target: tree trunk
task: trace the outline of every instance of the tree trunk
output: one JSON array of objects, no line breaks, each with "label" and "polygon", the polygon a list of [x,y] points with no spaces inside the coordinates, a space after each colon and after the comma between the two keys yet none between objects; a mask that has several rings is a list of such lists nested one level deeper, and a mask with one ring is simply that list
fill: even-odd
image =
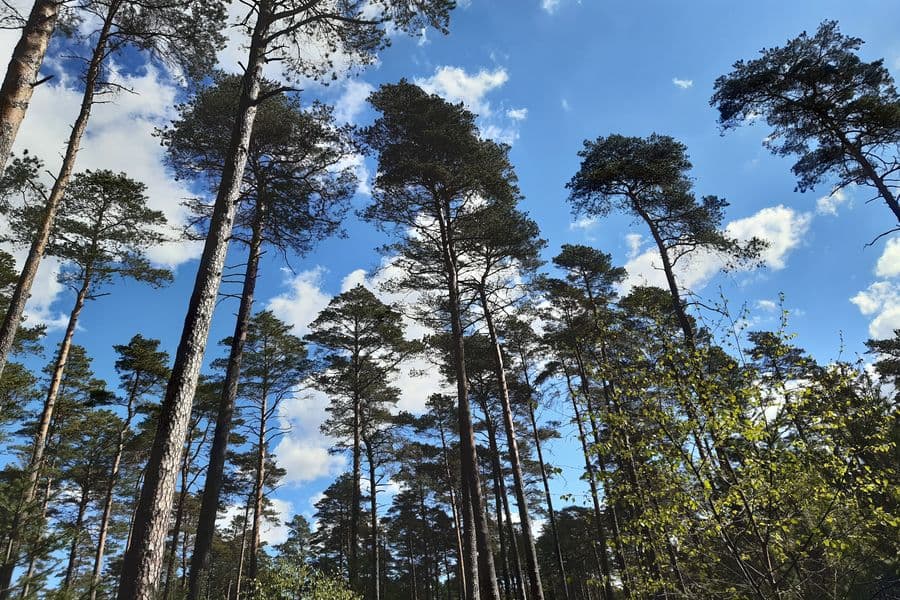
[{"label": "tree trunk", "polygon": [[530,595],[531,600],[544,600],[543,592],[537,555],[528,508],[520,459],[502,352],[485,288],[485,281],[479,287],[479,294],[494,356],[494,368],[500,393],[500,398],[513,477],[515,495],[525,547],[524,551],[527,565]]},{"label": "tree trunk", "polygon": [[607,541],[605,529],[603,522],[603,515],[600,505],[595,473],[584,429],[581,412],[578,406],[577,394],[572,386],[570,373],[566,372],[566,381],[571,399],[584,456],[585,466],[592,498],[597,531],[598,541],[601,551],[599,556],[605,595],[607,600],[611,600],[614,598],[611,580],[610,568],[607,553]]},{"label": "tree trunk", "polygon": [[172,534],[171,544],[165,573],[166,577],[162,596],[163,600],[169,600],[173,591],[173,582],[175,578],[175,565],[178,554],[178,545],[184,513],[184,508],[187,495],[187,473],[188,465],[186,459],[182,467],[181,488],[176,506],[176,511]]},{"label": "tree trunk", "polygon": [[450,498],[451,509],[454,523],[455,533],[455,537],[457,548],[457,556],[459,599],[466,600],[466,571],[464,563],[464,554],[462,525],[460,519],[454,482],[451,471],[445,434],[443,426],[439,419],[438,424],[441,442],[442,453]]},{"label": "tree trunk", "polygon": [[78,556],[78,552],[85,513],[89,498],[88,489],[86,485],[82,491],[78,506],[76,518],[73,527],[74,531],[69,551],[68,558],[67,567],[61,589],[64,595],[69,591],[74,577]]},{"label": "tree trunk", "polygon": [[460,309],[458,273],[448,203],[442,202],[438,220],[441,232],[442,250],[447,280],[455,372],[457,388],[462,478],[468,493],[469,503],[471,507],[472,526],[467,539],[467,551],[470,556],[469,565],[469,597],[473,600],[499,600],[500,596],[491,548],[483,495],[478,469],[477,453],[468,394],[463,331]]},{"label": "tree trunk", "polygon": [[242,80],[242,90],[228,154],[212,215],[208,232],[174,365],[161,409],[158,426],[134,525],[133,542],[124,558],[118,600],[153,600],[162,564],[163,553],[178,467],[217,296],[247,156],[247,152],[256,114],[263,68],[266,62],[264,53],[271,17],[269,3],[263,2],[259,9],[250,46],[248,66]]},{"label": "tree trunk", "polygon": [[[49,240],[53,223],[74,169],[77,155],[90,117],[97,85],[102,74],[102,66],[107,54],[107,47],[113,20],[121,4],[119,0],[113,0],[108,7],[106,17],[99,32],[91,57],[84,81],[85,86],[79,111],[71,130],[63,160],[45,204],[43,218],[33,241],[12,295],[3,322],[0,326],[0,377],[9,358],[31,289]],[[0,577],[0,588],[8,587],[4,572]],[[0,598],[6,597],[0,594]]]},{"label": "tree trunk", "polygon": [[242,526],[241,547],[239,557],[239,563],[235,589],[235,593],[234,600],[239,600],[241,596],[242,582],[247,543],[246,542],[251,499],[249,496],[245,507],[244,520]]},{"label": "tree trunk", "polygon": [[258,444],[256,478],[254,489],[254,514],[250,540],[248,578],[251,582],[255,582],[258,575],[258,559],[263,508],[267,450],[266,445],[266,431],[267,393],[264,389],[260,404],[260,424],[257,443]]},{"label": "tree trunk", "polygon": [[570,600],[570,596],[567,579],[565,563],[561,547],[557,523],[549,483],[549,478],[543,456],[542,444],[536,419],[534,401],[530,394],[532,389],[525,359],[523,354],[523,371],[526,387],[529,391],[528,407],[533,439],[535,444],[544,491],[554,544],[555,556],[560,575],[560,581],[565,600]]},{"label": "tree trunk", "polygon": [[84,306],[90,285],[91,273],[88,271],[77,294],[75,303],[69,317],[68,323],[58,351],[47,395],[44,402],[27,469],[28,476],[20,506],[13,516],[13,523],[6,549],[4,564],[0,570],[0,598],[7,598],[18,556],[19,536],[23,526],[28,520],[37,491],[38,481],[41,473],[50,429],[54,416],[55,406],[79,316]]},{"label": "tree trunk", "polygon": [[361,416],[361,400],[357,388],[353,396],[353,412],[352,416],[353,424],[352,471],[353,484],[351,496],[350,541],[348,551],[348,578],[351,589],[359,592],[358,553],[361,506],[361,442],[360,438]]},{"label": "tree trunk", "polygon": [[99,528],[97,545],[89,593],[90,600],[96,600],[98,589],[100,582],[107,538],[114,500],[115,487],[118,481],[121,465],[121,461],[125,446],[126,440],[135,412],[135,404],[137,400],[137,391],[140,380],[140,374],[136,371],[134,381],[128,398],[126,419],[118,433],[116,451],[107,486]]},{"label": "tree trunk", "polygon": [[218,411],[202,498],[188,580],[188,600],[198,600],[203,573],[208,569],[221,491],[224,480],[224,470],[238,389],[242,358],[254,301],[263,236],[266,206],[262,203],[258,203],[255,211],[253,228],[239,306]]},{"label": "tree trunk", "polygon": [[372,554],[371,577],[370,587],[371,591],[371,600],[381,600],[380,574],[379,555],[379,538],[377,508],[377,492],[376,465],[374,455],[370,447],[368,454],[369,472],[371,526],[371,550]]},{"label": "tree trunk", "polygon": [[[33,553],[29,558],[28,566],[25,574],[22,579],[22,588],[20,598],[25,600],[29,595],[32,581],[36,567],[37,560],[37,556]],[[41,508],[41,517],[46,518],[51,492],[52,479],[48,477],[46,481]]]},{"label": "tree trunk", "polygon": [[62,0],[35,0],[20,37],[13,51],[0,92],[0,172],[6,166],[20,126],[25,117],[34,88],[39,84],[37,78],[58,19]]}]

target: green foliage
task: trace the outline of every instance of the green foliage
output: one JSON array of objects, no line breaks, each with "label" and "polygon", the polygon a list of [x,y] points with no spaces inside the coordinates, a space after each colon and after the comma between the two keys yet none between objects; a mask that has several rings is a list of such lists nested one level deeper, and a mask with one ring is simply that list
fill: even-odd
[{"label": "green foliage", "polygon": [[726,131],[763,117],[773,130],[764,143],[776,155],[798,157],[792,169],[798,180],[798,189],[805,192],[830,176],[836,177],[834,190],[853,184],[875,186],[900,220],[896,199],[896,187],[890,176],[900,168],[900,163],[892,150],[900,141],[900,99],[892,77],[881,59],[866,63],[857,55],[863,40],[843,35],[835,21],[823,21],[813,35],[803,33],[780,47],[763,49],[757,59],[735,62],[732,73],[717,78],[711,104],[719,110],[719,123]]},{"label": "green foliage", "polygon": [[327,576],[315,571],[306,565],[288,562],[276,561],[274,567],[264,572],[255,584],[248,597],[254,600],[358,600],[362,597],[354,593],[341,581],[335,578]]}]

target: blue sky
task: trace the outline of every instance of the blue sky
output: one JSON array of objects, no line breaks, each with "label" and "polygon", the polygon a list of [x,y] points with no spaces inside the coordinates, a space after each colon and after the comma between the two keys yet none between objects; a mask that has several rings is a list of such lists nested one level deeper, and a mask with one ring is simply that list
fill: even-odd
[{"label": "blue sky", "polygon": [[[900,7],[875,0],[724,3],[720,1],[470,0],[455,11],[448,37],[430,31],[422,38],[395,38],[376,66],[325,87],[308,84],[304,96],[334,103],[341,118],[363,125],[373,119],[363,100],[373,87],[405,77],[478,112],[483,133],[512,144],[511,155],[525,199],[522,204],[540,224],[550,259],[563,243],[588,243],[608,252],[631,272],[630,282],[660,281],[641,226],[616,215],[600,222],[574,221],[566,202],[565,184],[578,168],[577,153],[584,139],[615,133],[644,136],[654,132],[675,136],[688,146],[698,193],[719,195],[731,201],[726,217],[729,231],[738,236],[762,235],[771,241],[764,269],[720,275],[714,258],[698,259],[682,279],[702,299],[717,299],[720,287],[735,308],[746,303],[752,328],[777,326],[776,302],[783,292],[797,342],[823,361],[836,358],[843,338],[845,356],[855,357],[869,335],[885,335],[900,324],[900,238],[884,238],[871,247],[864,245],[892,224],[890,212],[861,187],[829,199],[827,186],[805,194],[795,193],[790,160],[773,157],[761,145],[769,130],[760,122],[721,137],[709,102],[713,81],[737,59],[753,57],[760,48],[779,44],[826,19],[838,19],[844,32],[867,40],[861,54],[868,59],[883,57],[894,75],[900,74]],[[162,151],[151,130],[166,123],[183,92],[163,69],[131,60],[116,75],[136,91],[96,108],[77,168],[119,169],[148,184],[152,204],[177,222],[185,217],[178,203],[192,191],[169,177],[161,163]],[[174,285],[158,291],[134,284],[118,285],[85,309],[75,341],[89,348],[97,373],[114,381],[112,345],[126,342],[135,332],[162,339],[164,347],[174,352],[196,269],[197,245],[177,244],[153,251],[154,259],[177,269]],[[348,237],[324,241],[308,256],[290,261],[296,272],[285,271],[276,256],[266,256],[258,290],[259,308],[269,306],[301,332],[341,286],[357,282],[378,283],[373,273],[383,259],[374,251],[386,238],[351,215],[346,225]],[[340,460],[326,454],[327,441],[318,432],[323,399],[300,397],[286,404],[284,417],[295,427],[276,450],[289,480],[277,493],[282,511],[311,514],[311,502],[341,468]],[[38,89],[16,147],[34,151],[55,170],[78,100],[74,74],[56,51],[46,63],[59,77]],[[43,267],[29,311],[32,319],[51,324],[46,343],[54,346],[62,335],[59,325],[73,298],[54,284],[54,260]],[[553,459],[567,469],[554,489],[579,491],[577,443],[569,428],[552,449]],[[230,334],[235,303],[226,300],[216,313],[208,359],[222,355],[214,342]],[[434,382],[405,377],[403,406],[420,408]],[[236,36],[221,57],[221,68],[233,71],[241,54]],[[0,47],[10,51],[15,35],[0,31]],[[371,161],[360,161],[357,171],[366,178],[375,170]],[[368,201],[364,184],[353,203],[360,209]]]}]

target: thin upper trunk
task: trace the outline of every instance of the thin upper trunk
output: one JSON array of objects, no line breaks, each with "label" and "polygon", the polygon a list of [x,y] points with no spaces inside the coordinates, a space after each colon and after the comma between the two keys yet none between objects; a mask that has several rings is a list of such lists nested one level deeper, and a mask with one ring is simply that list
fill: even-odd
[{"label": "thin upper trunk", "polygon": [[73,533],[68,558],[67,567],[61,589],[64,594],[70,589],[75,573],[77,565],[79,545],[85,514],[89,500],[88,487],[85,485],[78,505],[76,517],[73,527]]},{"label": "thin upper trunk", "polygon": [[247,544],[247,531],[250,511],[251,497],[248,497],[245,507],[244,519],[242,527],[241,544],[239,556],[239,562],[235,588],[235,600],[239,599],[241,595],[242,583]]},{"label": "thin upper trunk", "polygon": [[[30,589],[32,584],[37,562],[37,553],[33,552],[29,558],[28,566],[25,574],[22,579],[22,588],[20,598],[23,599],[29,597]],[[52,479],[48,477],[46,481],[41,508],[41,518],[46,518],[51,493]]]},{"label": "thin upper trunk", "polygon": [[595,526],[597,530],[598,542],[601,548],[599,559],[602,573],[605,595],[608,600],[612,600],[613,596],[610,569],[607,553],[607,541],[596,481],[596,476],[585,432],[580,409],[578,405],[577,394],[572,386],[570,373],[566,372],[566,379],[573,408],[585,462],[585,468],[587,475],[593,503]]},{"label": "thin upper trunk", "polygon": [[[3,322],[0,326],[0,376],[8,360],[32,287],[49,240],[53,223],[73,172],[78,151],[89,121],[97,86],[101,77],[103,63],[107,55],[107,48],[113,21],[121,4],[119,0],[114,0],[109,4],[106,16],[94,47],[84,81],[85,86],[79,112],[73,124],[67,144],[63,160],[43,209],[43,218],[33,241],[12,295]],[[7,587],[4,573],[0,578],[0,587]]]},{"label": "thin upper trunk", "polygon": [[0,172],[4,169],[9,157],[21,124],[25,117],[34,88],[39,84],[38,75],[58,19],[60,9],[63,2],[59,0],[36,0],[24,25],[19,39],[13,51],[0,91]]},{"label": "thin upper trunk", "polygon": [[443,425],[439,420],[438,424],[441,442],[443,460],[447,481],[447,487],[449,491],[451,508],[453,517],[457,550],[457,563],[459,596],[460,600],[466,600],[466,573],[464,561],[463,534],[454,482],[451,471],[448,455],[448,450]]},{"label": "thin upper trunk", "polygon": [[97,545],[90,588],[90,600],[96,600],[101,577],[106,544],[114,500],[114,494],[121,467],[121,461],[127,437],[135,412],[135,406],[137,399],[137,392],[140,381],[140,373],[136,372],[128,398],[126,419],[118,432],[116,450],[107,486],[99,528]]},{"label": "thin upper trunk", "polygon": [[252,311],[258,274],[265,214],[265,203],[257,203],[256,210],[239,306],[217,416],[198,521],[188,581],[188,600],[198,600],[203,573],[208,569],[221,491],[224,480],[224,469],[238,391],[241,363]]},{"label": "thin upper trunk", "polygon": [[472,525],[466,549],[471,558],[467,561],[469,584],[469,597],[473,599],[496,600],[500,598],[486,517],[484,500],[478,470],[477,453],[468,394],[468,384],[466,372],[462,321],[460,312],[459,289],[456,254],[454,248],[449,207],[447,202],[442,202],[438,221],[441,229],[442,249],[447,280],[447,286],[453,342],[453,355],[457,388],[462,477],[472,509],[471,513]]},{"label": "thin upper trunk", "polygon": [[266,459],[267,455],[266,442],[266,424],[267,402],[266,394],[264,391],[260,405],[260,424],[257,441],[258,447],[256,473],[256,479],[254,489],[254,513],[250,538],[248,578],[251,582],[256,580],[258,573],[258,559],[264,498],[264,489],[266,473]]},{"label": "thin upper trunk", "polygon": [[544,600],[543,591],[536,549],[527,502],[519,452],[501,347],[493,320],[493,316],[488,302],[484,282],[479,290],[482,307],[494,355],[494,368],[499,390],[507,441],[507,446],[513,475],[514,489],[522,532],[528,573],[530,596],[532,600]]},{"label": "thin upper trunk", "polygon": [[269,3],[262,3],[258,10],[250,47],[247,69],[242,79],[242,89],[228,153],[209,228],[174,365],[160,413],[158,426],[134,525],[133,542],[124,558],[118,600],[153,600],[162,564],[162,555],[174,493],[178,467],[217,296],[240,189],[259,98],[262,70],[265,64],[265,43],[271,19]]},{"label": "thin upper trunk", "polygon": [[565,562],[561,547],[557,523],[549,483],[549,478],[543,456],[542,443],[535,413],[534,400],[530,392],[532,389],[525,356],[521,352],[522,370],[526,387],[529,391],[528,406],[529,417],[543,485],[552,535],[554,543],[555,556],[560,575],[560,581],[565,600],[570,600],[570,596],[566,574]]},{"label": "thin upper trunk", "polygon": [[369,466],[369,471],[371,535],[371,548],[372,558],[370,590],[371,588],[371,600],[380,600],[381,596],[379,556],[379,538],[377,508],[377,491],[376,464],[373,451],[370,448],[367,454]]}]

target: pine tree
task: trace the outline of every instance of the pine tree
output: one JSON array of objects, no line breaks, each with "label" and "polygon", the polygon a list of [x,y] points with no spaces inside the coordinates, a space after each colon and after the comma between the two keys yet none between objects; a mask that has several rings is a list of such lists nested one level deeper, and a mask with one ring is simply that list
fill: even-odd
[{"label": "pine tree", "polygon": [[759,58],[734,63],[732,72],[717,79],[710,104],[718,110],[721,128],[728,131],[762,116],[773,130],[764,143],[775,155],[799,157],[792,170],[798,179],[797,189],[801,191],[811,189],[830,176],[836,177],[832,193],[853,184],[872,186],[900,223],[900,207],[894,175],[900,167],[895,151],[900,141],[900,97],[883,59],[865,63],[858,54],[863,40],[841,34],[837,21],[823,21],[813,36],[804,32],[783,46],[761,50]]},{"label": "pine tree", "polygon": [[159,552],[172,495],[180,442],[184,435],[192,398],[203,357],[245,170],[258,107],[266,100],[287,90],[282,87],[266,91],[262,87],[264,65],[279,60],[289,75],[314,78],[328,72],[330,62],[318,63],[307,58],[307,44],[320,41],[331,51],[341,51],[362,64],[373,61],[376,52],[386,41],[388,23],[403,31],[416,31],[428,24],[445,31],[453,3],[449,0],[430,0],[413,4],[392,0],[378,0],[367,7],[374,10],[374,18],[359,2],[339,3],[336,8],[324,0],[301,2],[294,0],[254,0],[247,5],[251,12],[241,25],[248,38],[248,52],[230,138],[209,224],[209,228],[163,408],[162,416],[134,526],[134,543],[126,556],[119,594],[120,600],[149,600],[156,583],[159,567]]}]

